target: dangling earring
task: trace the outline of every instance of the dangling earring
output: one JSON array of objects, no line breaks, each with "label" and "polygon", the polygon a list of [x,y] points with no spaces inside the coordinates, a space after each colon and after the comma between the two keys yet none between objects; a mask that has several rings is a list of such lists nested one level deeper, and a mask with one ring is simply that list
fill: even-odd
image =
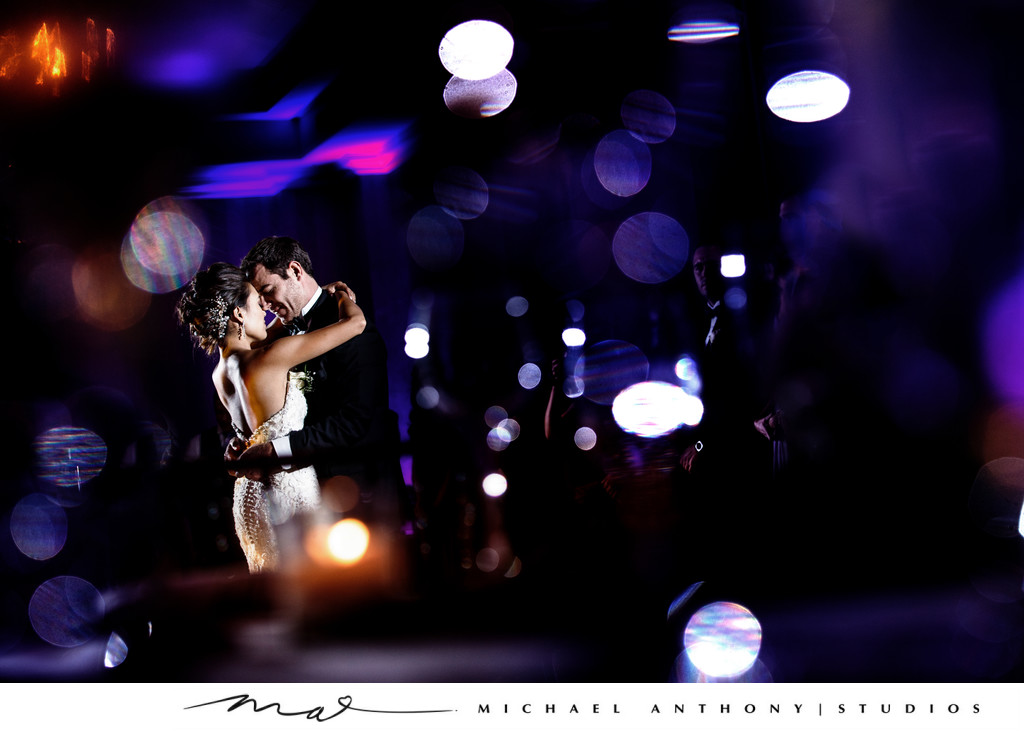
[{"label": "dangling earring", "polygon": [[244,339],[245,335],[244,321],[240,321],[238,325],[238,337],[240,341]]}]

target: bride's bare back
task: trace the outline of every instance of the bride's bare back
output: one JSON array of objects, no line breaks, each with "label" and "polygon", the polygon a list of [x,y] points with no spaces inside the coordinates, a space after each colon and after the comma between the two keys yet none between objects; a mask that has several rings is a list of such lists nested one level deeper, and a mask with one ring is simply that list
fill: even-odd
[{"label": "bride's bare back", "polygon": [[366,323],[364,313],[344,292],[334,292],[339,306],[339,319],[337,323],[299,335],[268,339],[258,296],[253,288],[245,309],[235,309],[253,320],[243,320],[253,332],[233,345],[230,337],[212,376],[218,395],[234,423],[248,435],[284,407],[287,391],[288,373],[291,368],[323,354],[362,332]]}]

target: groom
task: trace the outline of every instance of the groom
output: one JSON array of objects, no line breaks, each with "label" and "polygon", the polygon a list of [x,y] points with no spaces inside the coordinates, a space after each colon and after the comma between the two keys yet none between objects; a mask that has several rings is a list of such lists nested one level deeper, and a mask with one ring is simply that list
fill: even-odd
[{"label": "groom", "polygon": [[[399,436],[397,416],[389,407],[385,343],[377,330],[369,320],[363,333],[297,369],[311,376],[306,396],[308,409],[304,428],[267,443],[253,446],[240,455],[229,447],[227,456],[230,469],[256,479],[264,468],[271,471],[313,464],[323,487],[332,477],[350,477],[357,485],[361,505],[351,515],[390,523],[398,518],[396,512],[404,485],[399,462]],[[315,281],[309,256],[295,239],[273,235],[258,242],[239,265],[259,294],[262,308],[273,312],[289,333],[305,332],[338,321],[336,300]]]}]

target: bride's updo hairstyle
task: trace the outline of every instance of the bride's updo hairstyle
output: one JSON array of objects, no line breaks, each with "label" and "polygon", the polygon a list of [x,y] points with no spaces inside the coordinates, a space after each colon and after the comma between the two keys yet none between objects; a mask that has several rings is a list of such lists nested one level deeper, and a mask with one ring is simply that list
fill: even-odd
[{"label": "bride's updo hairstyle", "polygon": [[192,338],[200,348],[210,354],[215,351],[220,341],[226,335],[231,312],[236,306],[245,308],[249,293],[249,286],[242,270],[227,263],[219,262],[198,273],[185,288],[176,308],[177,316],[180,323],[188,326]]}]

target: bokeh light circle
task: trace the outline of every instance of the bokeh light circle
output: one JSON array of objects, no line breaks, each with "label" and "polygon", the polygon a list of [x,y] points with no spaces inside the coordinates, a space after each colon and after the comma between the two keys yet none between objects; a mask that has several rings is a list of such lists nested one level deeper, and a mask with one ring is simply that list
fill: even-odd
[{"label": "bokeh light circle", "polygon": [[194,276],[201,265],[206,249],[205,236],[196,220],[200,215],[185,202],[174,197],[164,197],[150,202],[137,214],[122,243],[121,262],[125,274],[136,287],[152,293],[165,293],[178,289]]},{"label": "bokeh light circle", "polygon": [[498,452],[505,450],[509,446],[513,439],[511,434],[507,428],[500,426],[491,429],[487,434],[486,443],[491,450]]},{"label": "bokeh light circle", "polygon": [[407,245],[412,259],[419,265],[429,271],[438,272],[450,269],[457,264],[463,253],[465,235],[461,221],[450,215],[440,206],[427,206],[411,218],[407,232]]},{"label": "bokeh light circle", "polygon": [[761,645],[762,631],[760,623],[749,610],[738,604],[726,602],[715,602],[702,607],[692,616],[685,629],[683,639],[684,651],[691,662],[702,672],[712,677],[733,677],[743,673],[752,667],[757,660]]},{"label": "bokeh light circle", "polygon": [[68,523],[65,511],[43,494],[35,493],[22,498],[13,508],[10,519],[10,530],[13,541],[20,551],[29,558],[41,561],[53,558],[62,550],[67,538]]},{"label": "bokeh light circle", "polygon": [[514,441],[520,436],[521,428],[519,422],[512,418],[508,418],[501,421],[496,427],[504,430],[507,434],[510,441]]},{"label": "bokeh light circle", "polygon": [[419,389],[416,394],[416,401],[417,405],[425,409],[432,409],[438,406],[440,402],[440,393],[435,387],[427,385]]},{"label": "bokeh light circle", "polygon": [[617,425],[626,432],[647,438],[659,437],[670,433],[685,424],[691,426],[698,425],[703,415],[703,405],[699,398],[689,395],[680,386],[658,381],[637,383],[625,389],[616,396],[612,404],[612,413]]},{"label": "bokeh light circle", "polygon": [[727,307],[733,310],[740,310],[744,308],[747,302],[747,295],[745,290],[740,287],[731,287],[724,293],[723,300]]},{"label": "bokeh light circle", "polygon": [[574,399],[583,396],[584,392],[584,382],[582,378],[572,375],[565,379],[562,386],[562,391],[565,396]]},{"label": "bokeh light circle", "polygon": [[565,302],[566,311],[571,319],[577,322],[581,321],[585,314],[585,307],[583,303],[576,299],[571,299]]},{"label": "bokeh light circle", "polygon": [[120,253],[91,249],[79,254],[72,269],[72,284],[79,315],[91,325],[109,331],[119,331],[130,327],[143,318],[152,298],[151,294],[128,279],[124,272]]},{"label": "bokeh light circle", "polygon": [[128,648],[127,644],[121,636],[113,631],[108,639],[105,652],[104,666],[108,668],[115,668],[124,662],[128,654]]},{"label": "bokeh light circle", "polygon": [[674,218],[655,212],[646,212],[634,216],[624,222],[618,229],[613,239],[612,250],[617,265],[625,275],[638,282],[650,284],[665,282],[681,272],[687,261],[689,253],[689,238],[684,228]]},{"label": "bokeh light circle", "polygon": [[507,491],[508,485],[506,477],[499,473],[490,473],[483,479],[482,486],[485,494],[492,497],[497,497],[501,496]]},{"label": "bokeh light circle", "polygon": [[430,338],[430,332],[428,327],[420,323],[412,323],[407,327],[404,336],[405,344],[429,344]]},{"label": "bokeh light circle", "polygon": [[370,532],[366,525],[357,519],[347,518],[341,520],[332,526],[327,535],[327,543],[330,554],[335,561],[344,565],[354,564],[363,558],[368,549],[370,541]]},{"label": "bokeh light circle", "polygon": [[621,107],[621,115],[624,127],[639,140],[645,143],[654,144],[664,142],[673,135],[676,125],[676,112],[671,102],[661,94],[650,90],[638,90],[626,95]]},{"label": "bokeh light circle", "polygon": [[746,261],[743,254],[735,253],[723,254],[720,261],[720,270],[723,277],[728,278],[735,278],[742,277],[746,272]]},{"label": "bokeh light circle", "polygon": [[1022,511],[1024,511],[1024,458],[1012,457],[1002,457],[985,464],[978,472],[970,490],[968,498],[968,506],[972,519],[986,533],[996,537],[1007,538],[1016,536],[1021,533]]},{"label": "bokeh light circle", "polygon": [[518,380],[520,385],[525,389],[531,390],[539,386],[542,380],[542,370],[537,364],[531,363],[527,363],[522,366],[518,373]]},{"label": "bokeh light circle", "polygon": [[687,393],[693,395],[699,395],[702,389],[702,381],[700,375],[698,366],[694,358],[688,355],[683,355],[677,361],[674,368],[675,375],[679,379],[682,386]]},{"label": "bokeh light circle", "polygon": [[608,134],[599,142],[595,151],[593,165],[598,181],[609,192],[620,197],[628,197],[638,193],[649,183],[652,166],[652,160],[650,151],[646,144],[626,130],[617,130]]},{"label": "bokeh light circle", "polygon": [[574,366],[574,375],[580,382],[584,395],[590,400],[599,404],[610,405],[621,391],[632,385],[646,380],[649,373],[649,361],[643,352],[633,344],[619,340],[605,340],[588,348]]},{"label": "bokeh light circle", "polygon": [[500,561],[500,555],[497,550],[491,547],[486,547],[477,552],[476,565],[479,570],[486,573],[492,572],[498,569]]},{"label": "bokeh light circle", "polygon": [[105,607],[101,594],[92,584],[80,578],[72,576],[60,576],[47,581],[38,587],[31,597],[28,609],[29,619],[33,628],[41,639],[55,646],[71,648],[82,645],[94,638],[105,613]]},{"label": "bokeh light circle", "polygon": [[529,303],[527,299],[521,296],[512,296],[506,303],[505,309],[507,314],[513,317],[521,317],[527,313],[529,308]]},{"label": "bokeh light circle", "polygon": [[514,51],[514,39],[510,32],[500,24],[485,20],[470,20],[455,26],[446,32],[438,48],[438,54],[444,68],[456,77],[467,80],[478,80],[490,78],[505,68],[511,59]]},{"label": "bokeh light circle", "polygon": [[484,420],[487,425],[492,428],[497,427],[505,420],[508,418],[508,414],[507,410],[499,405],[494,405],[486,409],[484,415]]},{"label": "bokeh light circle", "polygon": [[149,271],[162,275],[181,277],[183,283],[189,279],[201,262],[205,246],[203,235],[195,224],[184,214],[168,211],[159,211],[136,219],[130,229],[129,238],[130,245],[139,263]]},{"label": "bokeh light circle", "polygon": [[562,340],[565,346],[571,348],[577,348],[583,346],[586,342],[586,334],[584,330],[578,327],[570,327],[563,330],[562,335]]},{"label": "bokeh light circle", "polygon": [[404,353],[410,358],[416,360],[422,359],[429,355],[430,349],[429,343],[425,342],[411,342],[405,344]]},{"label": "bokeh light circle", "polygon": [[574,444],[580,449],[586,451],[592,450],[597,444],[597,434],[592,428],[584,426],[577,429],[574,435]]},{"label": "bokeh light circle", "polygon": [[454,77],[447,83],[443,92],[443,99],[447,108],[456,115],[471,119],[479,119],[492,117],[507,109],[515,99],[518,84],[516,79],[507,69],[492,77],[480,80],[470,80]]},{"label": "bokeh light circle", "polygon": [[835,116],[846,107],[850,96],[850,88],[842,79],[831,73],[815,70],[804,70],[786,76],[776,82],[769,90],[766,96],[766,102],[769,108],[776,116],[792,122],[805,123],[821,121]]},{"label": "bokeh light circle", "polygon": [[449,167],[440,172],[434,182],[434,194],[439,205],[449,214],[461,220],[467,220],[476,218],[483,214],[489,204],[489,188],[482,176],[470,169],[462,167]]},{"label": "bokeh light circle", "polygon": [[55,501],[65,506],[81,503],[81,490],[84,485],[100,474],[105,465],[107,457],[107,447],[103,439],[88,429],[72,427],[58,427],[45,431],[37,437],[34,444],[38,477],[59,490],[50,494]]}]

